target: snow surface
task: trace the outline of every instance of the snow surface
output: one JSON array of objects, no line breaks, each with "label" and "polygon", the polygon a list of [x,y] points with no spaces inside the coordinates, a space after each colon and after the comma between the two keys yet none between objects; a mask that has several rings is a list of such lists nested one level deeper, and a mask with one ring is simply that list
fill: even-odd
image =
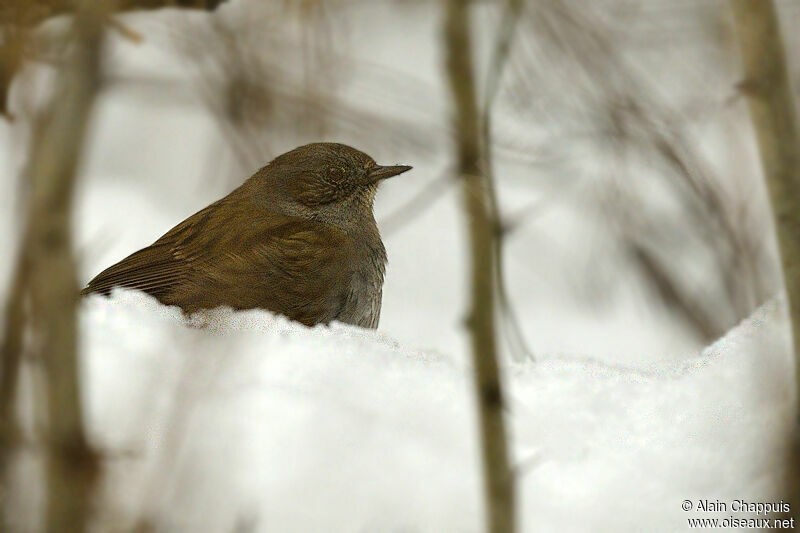
[{"label": "snow surface", "polygon": [[[215,310],[187,322],[177,308],[165,308],[143,293],[117,290],[111,299],[91,297],[82,304],[81,315],[91,435],[110,456],[103,521],[117,526],[142,514],[165,531],[230,532],[237,526],[272,532],[481,531],[479,469],[469,369],[446,355],[406,348],[383,333],[342,325],[308,328],[266,312]],[[778,300],[768,303],[710,348],[685,361],[634,369],[585,358],[561,357],[506,367],[523,531],[683,531],[687,517],[731,516],[727,513],[684,513],[679,504],[686,499],[778,501],[793,404],[792,371],[784,306]]]}]

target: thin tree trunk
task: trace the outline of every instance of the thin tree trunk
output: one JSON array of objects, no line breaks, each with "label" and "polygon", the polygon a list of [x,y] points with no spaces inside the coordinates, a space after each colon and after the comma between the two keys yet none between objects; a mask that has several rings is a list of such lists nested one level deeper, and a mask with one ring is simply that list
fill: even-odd
[{"label": "thin tree trunk", "polygon": [[20,440],[20,429],[15,416],[15,400],[17,396],[19,371],[22,358],[23,344],[25,294],[23,288],[26,284],[25,277],[28,268],[21,261],[17,267],[16,278],[12,281],[11,290],[5,311],[4,336],[0,350],[0,364],[2,364],[2,374],[0,378],[0,484],[2,491],[0,498],[3,503],[0,515],[0,532],[8,531],[7,523],[11,517],[11,513],[7,506],[11,492],[9,467]]},{"label": "thin tree trunk", "polygon": [[[785,54],[773,0],[731,0],[739,39],[745,77],[741,87],[747,98],[761,156],[762,168],[771,199],[790,311],[795,359],[795,381],[800,396],[800,143],[792,92],[787,71]],[[793,516],[800,518],[800,418],[797,419],[792,444],[793,457],[789,472]]]},{"label": "thin tree trunk", "polygon": [[468,320],[471,337],[475,384],[477,395],[488,530],[493,533],[513,532],[515,528],[514,497],[514,481],[509,463],[507,437],[503,413],[503,395],[498,366],[497,345],[495,330],[496,266],[495,220],[486,177],[481,171],[482,159],[480,117],[477,106],[472,60],[472,51],[467,0],[447,0],[444,32],[448,78],[456,108],[454,120],[457,137],[458,172],[461,176],[463,204],[467,219],[471,251],[471,307]]},{"label": "thin tree trunk", "polygon": [[492,107],[498,92],[504,69],[508,60],[517,24],[523,10],[523,0],[506,0],[491,61],[488,68],[481,119],[481,139],[483,150],[483,168],[488,190],[488,196],[494,223],[493,225],[496,237],[494,241],[496,288],[500,308],[499,319],[506,327],[508,343],[512,355],[518,360],[525,359],[535,360],[534,354],[528,347],[517,315],[508,294],[504,266],[504,241],[506,237],[506,228],[501,219],[497,195],[491,144],[492,122]]},{"label": "thin tree trunk", "polygon": [[[26,175],[30,182],[25,238],[21,248],[19,267],[25,269],[14,280],[22,285],[12,288],[7,321],[15,330],[5,332],[7,342],[4,348],[4,385],[15,383],[16,366],[22,346],[19,341],[20,329],[28,322],[22,314],[24,298],[30,298],[31,356],[43,362],[46,381],[45,394],[48,414],[46,471],[48,498],[46,526],[50,532],[85,531],[88,521],[92,489],[98,470],[98,461],[84,434],[77,359],[76,306],[78,294],[71,242],[72,197],[76,173],[90,113],[97,92],[103,22],[108,17],[102,2],[84,0],[74,17],[69,59],[59,76],[54,97],[35,125]],[[11,421],[10,408],[14,393],[13,386],[2,393],[4,422]]]}]

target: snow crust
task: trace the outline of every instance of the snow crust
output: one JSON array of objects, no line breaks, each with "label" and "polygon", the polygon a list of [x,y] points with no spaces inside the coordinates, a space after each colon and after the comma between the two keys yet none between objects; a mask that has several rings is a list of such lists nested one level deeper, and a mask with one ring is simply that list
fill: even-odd
[{"label": "snow crust", "polygon": [[[382,333],[342,325],[308,328],[263,311],[237,312],[221,309],[185,320],[178,309],[164,307],[146,295],[117,290],[110,299],[91,297],[82,304],[81,321],[90,428],[93,438],[109,455],[102,523],[118,526],[142,516],[166,531],[233,531],[237,527],[252,527],[254,531],[432,531],[482,531],[478,453],[469,368],[446,355],[406,348]],[[686,529],[686,517],[727,517],[731,513],[684,513],[679,506],[684,499],[778,501],[794,393],[784,304],[778,299],[768,303],[711,347],[685,361],[631,368],[585,358],[563,356],[505,367],[523,531],[669,531]]]}]

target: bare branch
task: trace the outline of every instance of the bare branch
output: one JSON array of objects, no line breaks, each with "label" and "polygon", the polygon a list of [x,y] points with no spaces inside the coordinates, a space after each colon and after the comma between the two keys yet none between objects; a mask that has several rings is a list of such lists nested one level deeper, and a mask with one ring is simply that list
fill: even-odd
[{"label": "bare branch", "polygon": [[[789,80],[784,49],[774,4],[771,0],[731,0],[740,46],[745,77],[746,95],[761,156],[762,169],[770,194],[790,311],[795,359],[795,383],[800,385],[800,140],[792,91]],[[790,469],[792,514],[800,521],[800,420],[798,418],[793,436],[793,459]]]},{"label": "bare branch", "polygon": [[448,0],[446,4],[446,17],[444,29],[448,80],[456,106],[454,120],[457,139],[457,159],[462,188],[462,194],[469,232],[471,252],[471,306],[469,319],[482,448],[488,531],[495,533],[513,532],[515,528],[515,503],[514,480],[509,464],[506,427],[503,415],[504,397],[500,378],[495,328],[496,262],[497,237],[487,176],[482,172],[481,133],[472,64],[472,49],[467,0]]},{"label": "bare branch", "polygon": [[[4,0],[0,5],[0,60],[0,115],[7,114],[7,92],[12,79],[24,61],[30,59],[30,40],[31,32],[37,25],[54,16],[74,13],[78,0]],[[168,7],[213,10],[226,0],[121,0],[115,3],[119,11],[158,9]],[[117,21],[109,20],[110,24],[128,38],[135,41],[142,39],[139,35]]]},{"label": "bare branch", "polygon": [[508,332],[507,336],[512,355],[520,352],[529,359],[534,359],[533,353],[528,347],[518,318],[509,297],[505,277],[503,247],[505,235],[502,225],[493,168],[491,133],[491,109],[498,92],[504,69],[507,63],[515,31],[523,6],[522,0],[507,0],[487,77],[481,123],[484,169],[491,206],[492,222],[495,232],[493,253],[495,254],[496,267],[495,271],[499,305]]},{"label": "bare branch", "polygon": [[86,1],[74,16],[71,58],[60,73],[55,96],[37,120],[26,174],[30,182],[26,229],[15,280],[18,284],[12,290],[4,351],[3,402],[4,432],[10,436],[11,406],[14,398],[17,366],[22,348],[21,329],[29,324],[22,314],[24,298],[30,298],[31,355],[44,363],[48,412],[47,459],[48,510],[47,531],[84,531],[89,517],[90,496],[98,471],[98,462],[84,435],[78,372],[76,318],[75,307],[78,294],[71,242],[71,205],[77,167],[89,118],[99,83],[100,52],[104,23],[108,17],[107,6],[102,2]]}]

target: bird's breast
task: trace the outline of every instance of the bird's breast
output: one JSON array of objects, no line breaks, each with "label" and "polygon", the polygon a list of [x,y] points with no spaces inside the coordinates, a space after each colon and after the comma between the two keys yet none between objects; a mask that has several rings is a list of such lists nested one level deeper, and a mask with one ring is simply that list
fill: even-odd
[{"label": "bird's breast", "polygon": [[386,260],[386,253],[381,242],[379,247],[375,246],[366,247],[353,272],[346,300],[338,319],[343,322],[374,329],[378,326],[382,302],[382,288],[384,279]]}]

